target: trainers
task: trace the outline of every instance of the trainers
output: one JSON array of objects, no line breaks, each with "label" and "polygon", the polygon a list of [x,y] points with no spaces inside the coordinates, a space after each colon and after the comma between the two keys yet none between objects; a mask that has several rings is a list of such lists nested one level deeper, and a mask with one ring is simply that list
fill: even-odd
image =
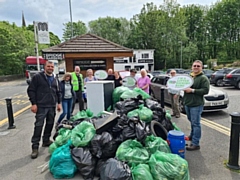
[{"label": "trainers", "polygon": [[47,142],[43,142],[42,147],[48,147],[54,142],[50,140]]},{"label": "trainers", "polygon": [[199,150],[200,148],[200,146],[192,145],[188,146],[190,147],[186,147],[186,150],[190,151]]},{"label": "trainers", "polygon": [[31,158],[34,159],[38,157],[38,149],[33,149],[31,154]]}]

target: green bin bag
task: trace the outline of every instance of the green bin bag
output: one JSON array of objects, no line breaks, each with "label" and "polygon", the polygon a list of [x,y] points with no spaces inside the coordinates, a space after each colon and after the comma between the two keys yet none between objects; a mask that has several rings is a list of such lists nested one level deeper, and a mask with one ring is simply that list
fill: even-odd
[{"label": "green bin bag", "polygon": [[83,121],[72,130],[71,137],[72,144],[76,147],[84,147],[88,145],[96,133],[96,131],[93,125],[94,124],[88,123],[90,122]]},{"label": "green bin bag", "polygon": [[153,114],[152,110],[151,110],[146,107],[140,106],[139,110],[138,113],[139,111],[139,116],[140,120],[147,122],[153,121],[152,120]]},{"label": "green bin bag", "polygon": [[136,166],[131,169],[132,175],[133,180],[153,180],[153,178],[151,174],[150,169],[148,164],[140,164]]},{"label": "green bin bag", "polygon": [[62,146],[57,148],[53,153],[50,159],[49,164],[49,169],[50,171],[53,175],[55,179],[72,178],[73,178],[77,170],[77,168],[72,158],[69,146],[71,145],[71,141],[68,141],[68,143]]},{"label": "green bin bag", "polygon": [[127,90],[126,90],[121,94],[120,98],[124,100],[127,99],[135,98],[140,94],[134,91],[129,89]]},{"label": "green bin bag", "polygon": [[123,93],[124,92],[127,90],[129,90],[129,88],[127,87],[122,86],[115,88],[113,92],[112,99],[113,97],[113,104],[116,104],[119,100],[120,102],[120,97]]},{"label": "green bin bag", "polygon": [[135,88],[132,90],[138,93],[138,94],[142,96],[143,99],[149,99],[151,96],[146,92],[141,89],[136,87],[137,88]]},{"label": "green bin bag", "polygon": [[68,129],[64,128],[61,128],[60,130],[59,128],[58,135],[55,140],[50,146],[49,149],[49,153],[52,154],[56,148],[57,148],[67,143],[68,141],[71,137],[71,133],[72,131]]},{"label": "green bin bag", "polygon": [[147,150],[143,147],[141,143],[136,140],[130,140],[132,139],[128,140],[127,140],[122,143],[121,144],[118,148],[116,154],[116,156],[118,159],[119,160],[127,162],[130,166],[134,164],[143,164],[147,162],[149,158],[149,154]]},{"label": "green bin bag", "polygon": [[93,117],[93,112],[91,112],[88,108],[86,111],[84,110],[78,112],[77,114],[70,118],[70,120],[75,121],[81,119],[89,118]]},{"label": "green bin bag", "polygon": [[169,146],[167,142],[167,141],[164,140],[160,137],[156,137],[152,135],[151,136],[147,136],[147,138],[145,140],[145,146],[149,153],[152,154],[156,152],[158,150],[162,152],[169,153],[171,153],[170,147]]},{"label": "green bin bag", "polygon": [[151,173],[154,179],[155,180],[190,180],[189,172],[188,168],[188,164],[186,160],[180,157],[179,155],[168,153],[157,151],[153,154],[152,154],[150,158],[148,163],[150,167]]}]

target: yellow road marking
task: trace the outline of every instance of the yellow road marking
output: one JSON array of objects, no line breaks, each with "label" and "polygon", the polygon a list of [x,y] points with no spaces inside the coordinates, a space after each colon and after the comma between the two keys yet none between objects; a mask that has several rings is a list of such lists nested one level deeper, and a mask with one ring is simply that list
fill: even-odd
[{"label": "yellow road marking", "polygon": [[[31,105],[29,105],[27,106],[13,114],[14,118],[15,117],[19,115],[25,111],[29,109],[30,109]],[[4,125],[4,124],[8,122],[8,118],[6,118],[0,121],[0,127]]]},{"label": "yellow road marking", "polygon": [[[201,118],[201,123],[208,127],[209,127],[228,136],[230,136],[230,129],[224,126],[217,123],[216,123],[204,118]],[[183,114],[180,114],[186,117],[187,119],[187,115]]]}]

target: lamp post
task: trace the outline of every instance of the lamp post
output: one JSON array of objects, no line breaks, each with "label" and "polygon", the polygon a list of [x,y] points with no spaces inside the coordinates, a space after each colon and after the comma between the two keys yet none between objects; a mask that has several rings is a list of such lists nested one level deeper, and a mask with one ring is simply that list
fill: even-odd
[{"label": "lamp post", "polygon": [[72,0],[69,0],[69,4],[70,14],[71,28],[71,38],[73,38],[73,28],[72,15],[71,1]]},{"label": "lamp post", "polygon": [[181,45],[181,55],[180,64],[180,68],[182,68],[182,41],[179,41],[179,42]]}]

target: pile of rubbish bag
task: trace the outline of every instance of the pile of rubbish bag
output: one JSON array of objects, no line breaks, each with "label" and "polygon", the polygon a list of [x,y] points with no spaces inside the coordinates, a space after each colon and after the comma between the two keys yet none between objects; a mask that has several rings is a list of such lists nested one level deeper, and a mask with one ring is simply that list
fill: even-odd
[{"label": "pile of rubbish bag", "polygon": [[113,91],[114,108],[112,113],[101,113],[97,116],[93,116],[93,113],[89,110],[79,112],[69,120],[64,120],[58,125],[56,133],[54,136],[54,142],[49,148],[49,152],[51,156],[49,163],[49,169],[55,179],[72,178],[76,173],[80,173],[85,180],[93,180],[96,175],[101,180],[157,180],[161,179],[182,180],[190,180],[187,161],[176,154],[172,154],[167,141],[167,132],[177,128],[171,121],[171,117],[157,101],[150,99],[149,95],[140,89],[136,88],[130,92],[123,89],[126,87],[118,87]]}]

